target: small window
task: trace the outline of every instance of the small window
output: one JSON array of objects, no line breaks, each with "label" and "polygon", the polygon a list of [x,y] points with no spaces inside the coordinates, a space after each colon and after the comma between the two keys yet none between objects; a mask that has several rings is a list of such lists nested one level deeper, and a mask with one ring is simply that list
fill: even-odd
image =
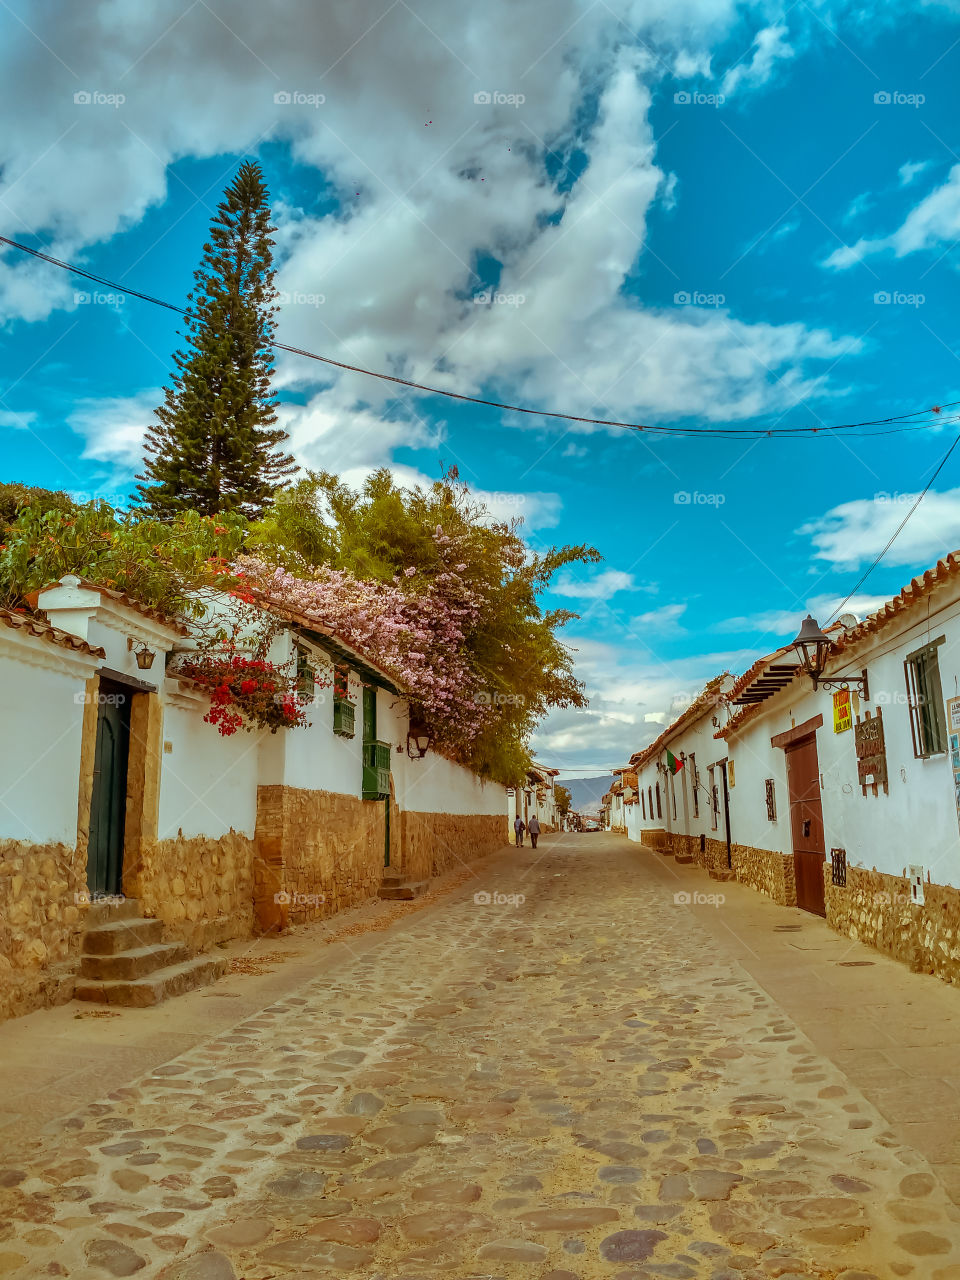
[{"label": "small window", "polygon": [[675,781],[671,781],[670,789],[672,805],[673,819],[676,820],[677,816],[676,786]]},{"label": "small window", "polygon": [[656,810],[658,819],[662,819],[661,791],[659,781],[656,785]]},{"label": "small window", "polygon": [[940,674],[937,650],[946,637],[942,638],[907,656],[904,665],[914,753],[919,759],[945,752],[946,746],[946,735]]},{"label": "small window", "polygon": [[296,671],[297,677],[297,691],[300,701],[308,704],[313,702],[315,691],[315,673],[308,652],[303,648],[298,646]]},{"label": "small window", "polygon": [[641,789],[640,795],[642,808],[642,816],[645,821],[646,819],[646,800],[645,795]]}]

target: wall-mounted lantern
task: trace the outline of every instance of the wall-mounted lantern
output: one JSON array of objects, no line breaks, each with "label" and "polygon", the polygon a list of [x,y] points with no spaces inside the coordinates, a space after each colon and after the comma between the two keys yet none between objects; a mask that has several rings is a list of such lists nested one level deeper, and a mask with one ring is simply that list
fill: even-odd
[{"label": "wall-mounted lantern", "polygon": [[129,650],[135,651],[135,655],[138,668],[142,670],[147,670],[152,667],[156,654],[149,648],[145,642],[136,640],[132,637],[128,637],[127,646]]},{"label": "wall-mounted lantern", "polygon": [[428,728],[422,724],[411,724],[407,736],[407,754],[412,759],[423,759],[432,745],[433,738]]},{"label": "wall-mounted lantern", "polygon": [[815,689],[821,686],[830,689],[856,689],[865,700],[869,700],[869,689],[867,672],[864,668],[858,676],[825,678],[823,674],[827,661],[835,647],[829,636],[824,633],[812,615],[808,614],[804,619],[794,644],[802,669],[810,678]]}]

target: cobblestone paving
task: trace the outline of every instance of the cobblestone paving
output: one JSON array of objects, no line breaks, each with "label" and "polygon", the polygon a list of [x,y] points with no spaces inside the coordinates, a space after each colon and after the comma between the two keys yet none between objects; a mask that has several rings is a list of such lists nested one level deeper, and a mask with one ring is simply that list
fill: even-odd
[{"label": "cobblestone paving", "polygon": [[[659,1277],[686,1280],[960,1279],[960,1216],[920,1156],[898,1144],[876,1112],[700,927],[694,914],[643,874],[647,854],[618,840],[590,835],[561,838],[479,870],[480,879],[378,941],[368,952],[317,977],[297,993],[37,1135],[31,1145],[0,1154],[0,1276],[153,1277],[169,1280],[255,1280],[330,1275],[385,1280],[443,1275],[488,1280]],[[526,895],[523,903],[473,901],[477,888],[492,895]]]}]

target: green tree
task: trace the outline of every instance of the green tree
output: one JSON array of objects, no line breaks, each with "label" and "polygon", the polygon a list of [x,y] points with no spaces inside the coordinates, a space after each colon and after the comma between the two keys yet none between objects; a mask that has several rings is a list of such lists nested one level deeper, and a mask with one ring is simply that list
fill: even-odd
[{"label": "green tree", "polygon": [[570,811],[572,799],[569,789],[561,785],[554,785],[554,796],[557,812],[563,817]]},{"label": "green tree", "polygon": [[164,519],[179,511],[193,510],[203,516],[234,511],[248,518],[259,517],[296,467],[292,458],[279,448],[289,437],[277,424],[271,383],[276,312],[269,197],[260,167],[244,162],[217,209],[191,294],[185,322],[186,349],[174,354],[175,373],[146,438],[144,469],[138,489],[141,502],[153,515]]},{"label": "green tree", "polygon": [[[489,728],[473,745],[468,763],[479,772],[512,784],[522,781],[530,761],[526,743],[535,725],[551,707],[584,706],[583,688],[573,675],[572,657],[560,639],[559,630],[576,615],[566,610],[544,611],[539,600],[555,573],[567,564],[600,560],[599,552],[585,544],[534,551],[521,537],[522,520],[498,521],[471,496],[453,468],[427,489],[397,487],[387,469],[373,473],[358,492],[328,473],[311,473],[281,493],[262,521],[250,527],[246,548],[265,561],[278,563],[297,576],[310,578],[314,566],[327,563],[361,578],[400,582],[409,592],[428,591],[432,580],[452,568],[485,602],[467,640],[469,662],[496,713]],[[450,543],[434,535],[440,530]]]}]

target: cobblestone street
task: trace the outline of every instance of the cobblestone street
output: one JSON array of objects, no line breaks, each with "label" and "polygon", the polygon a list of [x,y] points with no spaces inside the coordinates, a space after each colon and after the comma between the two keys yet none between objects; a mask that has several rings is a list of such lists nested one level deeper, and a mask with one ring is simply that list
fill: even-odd
[{"label": "cobblestone street", "polygon": [[[699,908],[677,904],[657,856],[618,837],[586,833],[545,838],[538,850],[509,851],[475,867],[476,877],[434,905],[319,968],[305,984],[144,1075],[103,1091],[99,1101],[45,1124],[31,1137],[0,1131],[0,1276],[67,1275],[85,1280],[134,1275],[190,1280],[313,1276],[505,1278],[671,1277],[681,1280],[960,1278],[960,1213],[922,1155],[902,1141],[875,1107],[739,963],[724,938],[722,907],[706,925]],[[925,978],[947,1002],[960,1000],[955,990]],[[71,1024],[80,1056],[88,1023]]]}]

